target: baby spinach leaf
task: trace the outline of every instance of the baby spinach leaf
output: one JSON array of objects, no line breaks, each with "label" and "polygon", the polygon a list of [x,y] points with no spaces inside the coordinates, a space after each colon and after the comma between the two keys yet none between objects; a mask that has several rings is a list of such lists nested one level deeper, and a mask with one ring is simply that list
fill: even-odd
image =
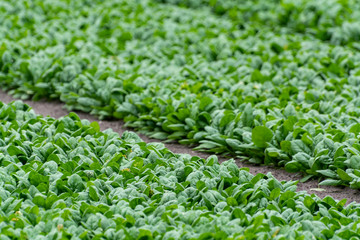
[{"label": "baby spinach leaf", "polygon": [[273,135],[272,131],[266,127],[262,126],[256,126],[252,131],[252,140],[255,145],[262,148],[265,148],[272,139]]}]

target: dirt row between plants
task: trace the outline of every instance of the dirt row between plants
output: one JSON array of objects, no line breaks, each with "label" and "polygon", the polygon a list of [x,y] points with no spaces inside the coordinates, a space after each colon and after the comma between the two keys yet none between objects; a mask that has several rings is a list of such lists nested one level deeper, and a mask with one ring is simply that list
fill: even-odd
[{"label": "dirt row between plants", "polygon": [[[311,180],[305,183],[298,183],[298,191],[306,191],[309,193],[313,193],[321,197],[329,195],[338,200],[345,198],[348,199],[348,203],[355,201],[360,203],[360,191],[351,189],[347,187],[343,188],[339,187],[325,186],[318,186],[318,180]],[[63,108],[64,104],[58,101],[47,101],[43,100],[39,101],[24,100],[24,102],[31,106],[37,114],[58,118],[68,114],[68,111]],[[249,168],[252,174],[262,173],[266,174],[269,172],[279,180],[283,180],[287,181],[292,180],[299,180],[302,178],[301,174],[295,174],[289,173],[282,169],[278,169],[268,166],[260,166],[236,160],[238,167],[245,167]],[[124,127],[124,122],[120,120],[98,120],[96,117],[86,113],[76,111],[80,118],[98,122],[102,130],[110,128],[121,135],[125,130],[133,131],[135,130]],[[165,143],[166,147],[175,153],[181,153],[199,156],[203,158],[206,158],[212,154],[195,151],[186,146],[175,143]],[[17,100],[5,92],[0,90],[0,101],[7,103]],[[146,142],[159,142],[159,140],[149,138],[142,134],[139,134],[142,139]],[[227,160],[227,158],[219,156],[218,157],[221,162]]]}]

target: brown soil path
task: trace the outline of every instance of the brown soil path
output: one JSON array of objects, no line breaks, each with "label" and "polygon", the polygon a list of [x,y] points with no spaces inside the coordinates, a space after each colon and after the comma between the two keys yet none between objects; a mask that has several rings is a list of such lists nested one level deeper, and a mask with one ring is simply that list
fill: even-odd
[{"label": "brown soil path", "polygon": [[[304,190],[311,194],[314,193],[320,197],[324,197],[328,195],[340,200],[344,198],[348,199],[348,203],[355,201],[360,203],[360,191],[351,189],[347,187],[345,188],[326,186],[318,186],[318,180],[312,180],[305,183],[298,183],[298,191]],[[44,116],[50,116],[56,118],[58,118],[68,114],[68,111],[62,108],[64,104],[58,101],[37,101],[25,100],[24,102],[31,106],[35,112]],[[300,180],[302,176],[299,174],[295,174],[289,173],[282,169],[278,169],[268,166],[259,166],[238,161],[237,162],[238,167],[245,167],[249,168],[252,174],[263,173],[265,174],[269,172],[279,180]],[[80,118],[87,119],[90,121],[98,121],[102,131],[109,128],[116,132],[121,133],[127,130],[132,130],[125,127],[123,121],[119,120],[115,120],[111,121],[107,120],[98,120],[96,117],[86,113],[80,112],[76,112]],[[175,143],[165,143],[166,147],[175,153],[184,153],[192,155],[196,155],[206,159],[211,154],[195,151],[188,147]],[[14,100],[14,98],[3,91],[0,90],[0,102],[8,103]],[[155,139],[151,139],[142,134],[139,134],[142,139],[146,142],[160,141]],[[218,157],[221,162],[227,159],[223,157]]]}]

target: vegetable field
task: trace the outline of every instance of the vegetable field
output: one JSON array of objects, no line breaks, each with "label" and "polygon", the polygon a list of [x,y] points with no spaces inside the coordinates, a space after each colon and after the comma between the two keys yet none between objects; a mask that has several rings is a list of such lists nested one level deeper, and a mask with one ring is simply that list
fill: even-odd
[{"label": "vegetable field", "polygon": [[360,189],[360,144],[358,136],[360,129],[359,117],[360,49],[359,4],[355,1],[234,1],[230,0],[214,1],[133,1],[35,1],[15,0],[1,3],[0,85],[16,97],[37,99],[41,98],[58,99],[66,103],[67,108],[90,112],[102,118],[123,118],[127,124],[154,138],[174,140],[219,154],[230,154],[255,163],[262,163],[282,167],[292,172],[301,171],[308,177],[322,178],[325,185],[346,185]]},{"label": "vegetable field", "polygon": [[[153,138],[181,143],[199,150],[235,157],[253,163],[285,168],[288,172],[302,172],[304,181],[317,178],[321,185],[345,186],[360,190],[360,0],[135,0],[131,1],[119,0],[9,0],[0,2],[0,87],[17,98],[60,100],[68,110],[78,110],[91,113],[102,119],[122,119],[130,127]],[[1,104],[0,115],[0,239],[279,239],[360,239],[358,203],[345,206],[345,200],[337,201],[329,197],[322,199],[304,192],[295,192],[296,182],[278,182],[270,173],[253,176],[245,169],[239,169],[232,160],[219,164],[215,155],[206,159],[173,153],[160,143],[145,144],[135,133],[128,132],[121,136],[109,130],[101,132],[98,123],[80,119],[74,112],[60,119],[38,116],[25,104],[17,100],[9,105]]]},{"label": "vegetable field", "polygon": [[1,151],[0,176],[1,180],[0,197],[0,239],[7,239],[187,239],[357,239],[360,235],[359,225],[360,221],[359,205],[352,203],[344,207],[346,200],[336,201],[330,197],[322,199],[304,192],[295,192],[296,186],[294,182],[280,182],[268,174],[251,175],[247,169],[239,169],[233,161],[228,161],[219,165],[216,156],[205,159],[172,153],[160,143],[145,144],[135,133],[127,132],[120,136],[110,130],[100,133],[98,123],[80,119],[74,112],[58,120],[48,117],[37,116],[29,107],[18,100],[9,105],[1,104],[0,113]]}]

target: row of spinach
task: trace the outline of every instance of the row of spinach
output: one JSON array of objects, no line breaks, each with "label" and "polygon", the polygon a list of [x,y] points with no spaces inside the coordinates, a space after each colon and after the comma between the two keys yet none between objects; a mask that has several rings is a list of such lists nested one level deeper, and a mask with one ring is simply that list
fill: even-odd
[{"label": "row of spinach", "polygon": [[145,143],[135,133],[125,132],[121,137],[109,129],[101,133],[98,123],[81,120],[74,112],[59,119],[37,116],[31,108],[20,101],[16,101],[7,105],[0,102],[0,238],[5,239],[193,239],[358,239],[360,235],[359,225],[360,219],[359,204],[353,203],[346,205],[346,199],[338,201],[328,196],[322,199],[304,192],[296,192],[296,182],[279,181],[270,174],[251,175],[246,168],[239,169],[232,159],[219,165],[216,156],[203,159],[185,154],[174,154],[161,143]]},{"label": "row of spinach", "polygon": [[[201,5],[188,8],[149,0],[141,1],[53,1],[14,1],[0,2],[0,86],[18,98],[49,99],[59,99],[65,103],[67,108],[90,112],[102,118],[123,118],[127,124],[154,138],[173,140],[219,154],[230,154],[255,163],[263,163],[285,168],[289,171],[302,171],[307,175],[304,180],[314,177],[322,178],[325,185],[348,185],[354,188],[360,188],[359,98],[360,70],[360,55],[353,40],[336,46],[330,41],[297,31],[294,27],[278,23],[275,28],[264,24],[259,29],[259,18],[249,17],[241,27],[238,21],[228,15],[235,11],[241,15],[241,10],[231,7],[231,1],[202,1]],[[332,20],[341,24],[360,13],[355,6],[348,18],[341,18],[349,9],[344,1],[334,3],[335,18],[325,15],[333,13],[317,9],[327,6],[311,1],[304,1],[319,15]],[[283,3],[269,1],[269,6],[263,1],[257,1],[253,8],[258,7],[269,14],[274,14],[273,7],[285,7]],[[214,12],[214,3],[230,7],[224,13]],[[319,25],[314,23],[306,27],[309,31]]]},{"label": "row of spinach", "polygon": [[237,23],[239,27],[243,27],[250,23],[261,30],[264,25],[272,27],[272,31],[292,33],[298,33],[308,35],[324,41],[328,41],[333,44],[340,45],[350,44],[350,46],[355,46],[359,48],[358,42],[360,38],[359,18],[360,14],[359,8],[360,4],[359,0],[349,0],[345,1],[337,0],[317,0],[319,1],[303,0],[243,0],[155,0],[162,3],[174,4],[183,7],[197,9],[206,7],[211,9],[214,14],[226,17]]}]

